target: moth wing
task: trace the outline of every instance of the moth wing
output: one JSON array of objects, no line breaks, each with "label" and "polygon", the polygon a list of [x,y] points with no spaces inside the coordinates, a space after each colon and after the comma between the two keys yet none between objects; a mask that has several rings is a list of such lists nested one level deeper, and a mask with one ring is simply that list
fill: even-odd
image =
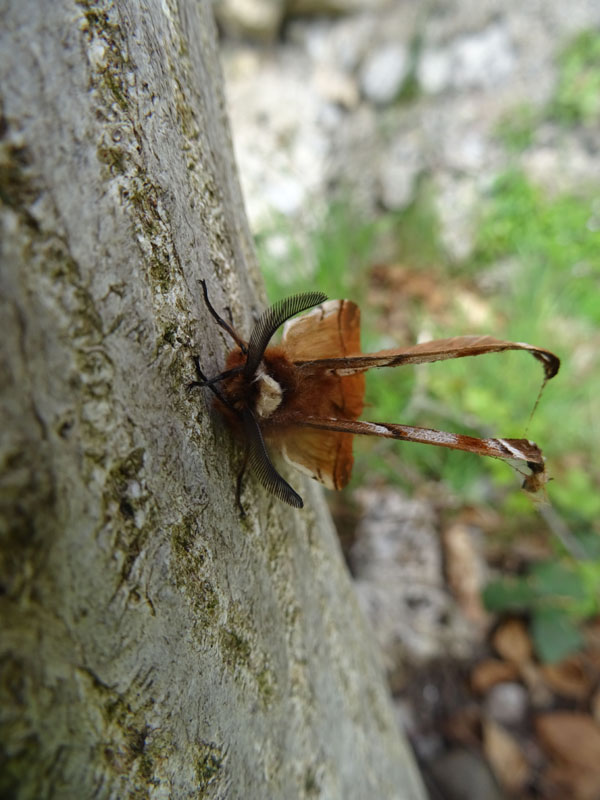
[{"label": "moth wing", "polygon": [[520,473],[526,477],[522,487],[533,493],[539,491],[548,480],[543,454],[535,443],[525,439],[479,438],[432,429],[388,423],[378,423],[363,421],[347,421],[313,416],[293,418],[291,415],[287,424],[295,424],[306,429],[327,432],[336,431],[350,436],[355,434],[397,439],[403,441],[420,443],[469,452],[477,455],[497,458],[520,466],[527,465],[531,474]]},{"label": "moth wing", "polygon": [[292,361],[345,356],[351,353],[360,353],[360,308],[350,300],[328,300],[307,313],[286,322],[283,331],[282,344]]},{"label": "moth wing", "polygon": [[560,360],[555,354],[547,350],[522,342],[515,342],[497,339],[489,335],[464,335],[433,341],[420,343],[405,349],[404,354],[415,359],[413,363],[419,363],[473,356],[510,350],[520,350],[529,352],[542,363],[546,380],[552,379],[559,370]]},{"label": "moth wing", "polygon": [[[324,302],[308,313],[286,322],[283,332],[282,345],[291,361],[338,358],[360,353],[360,309],[354,302],[342,299]],[[317,480],[330,489],[340,489],[347,485],[351,475],[353,464],[353,437],[345,433],[321,430],[317,431],[291,427],[280,444],[285,459],[302,472]],[[319,395],[320,413],[333,418],[353,420],[359,418],[364,406],[365,382],[364,374],[359,373],[351,375],[328,375],[327,390]],[[312,380],[318,385],[321,377],[318,367]]]},{"label": "moth wing", "polygon": [[303,370],[314,371],[318,369],[344,376],[358,374],[371,368],[392,367],[411,364],[418,364],[513,350],[521,350],[529,352],[542,363],[546,381],[558,373],[560,361],[556,355],[551,352],[526,343],[499,340],[487,335],[481,336],[476,335],[455,337],[427,342],[404,348],[397,348],[379,351],[375,353],[352,355],[337,358],[327,357],[303,359],[296,359],[296,366]]},{"label": "moth wing", "polygon": [[353,436],[343,433],[320,430],[312,430],[295,428],[289,431],[281,443],[282,454],[286,460],[301,472],[318,481],[330,489],[338,490],[344,488],[350,480],[353,464]]},{"label": "moth wing", "polygon": [[[301,361],[311,361],[329,358],[344,358],[351,354],[360,354],[360,309],[354,302],[342,299],[324,302],[308,313],[286,322],[283,332],[282,345],[288,357],[292,362]],[[340,416],[346,419],[356,419],[362,412],[364,406],[365,378],[363,374],[357,373],[350,375],[337,375],[337,380],[333,391],[329,390],[331,402],[330,415],[336,417]]]}]

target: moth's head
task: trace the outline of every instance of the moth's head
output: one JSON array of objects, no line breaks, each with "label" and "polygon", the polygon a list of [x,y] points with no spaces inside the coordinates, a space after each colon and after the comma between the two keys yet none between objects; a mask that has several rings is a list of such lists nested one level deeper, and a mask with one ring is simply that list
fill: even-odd
[{"label": "moth's head", "polygon": [[[240,348],[236,347],[229,352],[225,363],[226,371],[235,373],[222,381],[222,390],[230,405],[230,410],[241,412],[245,406],[252,406],[255,400],[256,391],[252,384],[252,376],[246,376],[245,371],[247,356]],[[219,408],[222,405],[217,404]]]},{"label": "moth's head", "polygon": [[239,412],[248,407],[259,421],[269,419],[281,406],[285,396],[292,391],[295,385],[294,369],[282,348],[275,346],[267,349],[254,372],[246,373],[245,368],[247,357],[238,348],[229,353],[226,363],[226,369],[236,373],[223,381],[223,390],[232,406]]}]

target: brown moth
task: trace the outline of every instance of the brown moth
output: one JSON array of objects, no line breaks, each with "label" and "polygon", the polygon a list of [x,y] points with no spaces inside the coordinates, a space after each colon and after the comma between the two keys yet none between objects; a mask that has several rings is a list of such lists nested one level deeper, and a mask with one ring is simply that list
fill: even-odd
[{"label": "brown moth", "polygon": [[[276,447],[289,463],[331,489],[341,489],[349,482],[353,466],[352,439],[359,434],[415,442],[454,449],[515,462],[530,469],[523,486],[530,491],[537,491],[546,481],[544,458],[537,444],[526,439],[478,438],[466,435],[393,423],[378,423],[359,420],[364,405],[365,373],[368,369],[416,364],[515,350],[527,351],[543,364],[545,382],[557,374],[560,364],[558,357],[549,351],[527,344],[499,340],[487,335],[461,336],[367,354],[360,352],[360,311],[356,304],[348,300],[329,300],[320,291],[299,294],[278,302],[263,312],[253,328],[249,341],[244,341],[210,304],[205,281],[201,281],[205,303],[218,324],[230,334],[236,344],[227,357],[224,371],[210,379],[203,374],[197,356],[194,360],[199,378],[189,388],[208,386],[216,396],[216,405],[236,432],[244,438],[246,449],[244,464],[238,480],[237,497],[240,502],[241,481],[247,462],[265,488],[290,505],[301,509],[303,500],[274,467],[265,443]],[[281,344],[268,346],[274,333],[285,322]],[[292,319],[296,314],[311,308],[311,312]]]}]

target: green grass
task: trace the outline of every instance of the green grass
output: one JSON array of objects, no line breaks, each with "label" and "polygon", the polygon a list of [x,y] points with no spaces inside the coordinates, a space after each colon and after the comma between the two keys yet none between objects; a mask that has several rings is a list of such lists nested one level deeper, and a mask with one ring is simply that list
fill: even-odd
[{"label": "green grass", "polygon": [[525,301],[526,307],[531,309],[530,298],[535,298],[536,317],[546,321],[556,314],[574,315],[594,324],[600,322],[599,284],[600,272],[598,257],[600,242],[600,224],[592,200],[593,190],[588,198],[566,195],[550,198],[547,193],[533,186],[519,170],[514,169],[499,177],[489,199],[488,210],[479,232],[477,250],[470,266],[475,270],[507,256],[515,257],[523,264],[514,281],[514,289],[511,293],[511,302]]},{"label": "green grass", "polygon": [[594,124],[600,121],[600,31],[590,30],[581,33],[565,48],[559,60],[559,76],[555,95],[548,110],[549,116],[565,125]]},{"label": "green grass", "polygon": [[496,129],[496,135],[507,150],[512,153],[520,153],[533,143],[536,126],[539,122],[539,115],[532,105],[522,104],[512,109],[506,114],[502,118]]},{"label": "green grass", "polygon": [[343,296],[358,299],[364,289],[366,277],[364,266],[368,261],[381,227],[382,222],[358,222],[348,205],[344,203],[335,203],[330,208],[321,223],[308,238],[283,216],[274,220],[272,229],[262,234],[256,241],[259,259],[266,282],[269,299],[273,301],[298,292],[304,292],[311,288],[318,288],[333,298]]}]

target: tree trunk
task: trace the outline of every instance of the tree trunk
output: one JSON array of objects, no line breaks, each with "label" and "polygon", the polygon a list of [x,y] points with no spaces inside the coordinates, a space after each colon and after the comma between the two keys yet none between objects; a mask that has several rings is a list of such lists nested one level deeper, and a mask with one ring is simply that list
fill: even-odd
[{"label": "tree trunk", "polygon": [[307,503],[302,513],[282,505],[249,478],[243,495],[248,517],[242,520],[234,502],[240,451],[213,412],[207,391],[189,395],[185,385],[195,377],[191,356],[197,352],[207,372],[219,370],[231,343],[203,306],[198,279],[206,277],[215,307],[230,309],[234,323],[245,335],[261,305],[256,298],[260,285],[234,167],[210,4],[192,0],[94,2],[15,0],[2,5],[0,150],[1,239],[2,569],[1,703],[3,752],[0,793],[3,797],[104,798],[423,798],[420,780],[396,726],[368,630],[360,614],[320,490],[293,476]]}]

